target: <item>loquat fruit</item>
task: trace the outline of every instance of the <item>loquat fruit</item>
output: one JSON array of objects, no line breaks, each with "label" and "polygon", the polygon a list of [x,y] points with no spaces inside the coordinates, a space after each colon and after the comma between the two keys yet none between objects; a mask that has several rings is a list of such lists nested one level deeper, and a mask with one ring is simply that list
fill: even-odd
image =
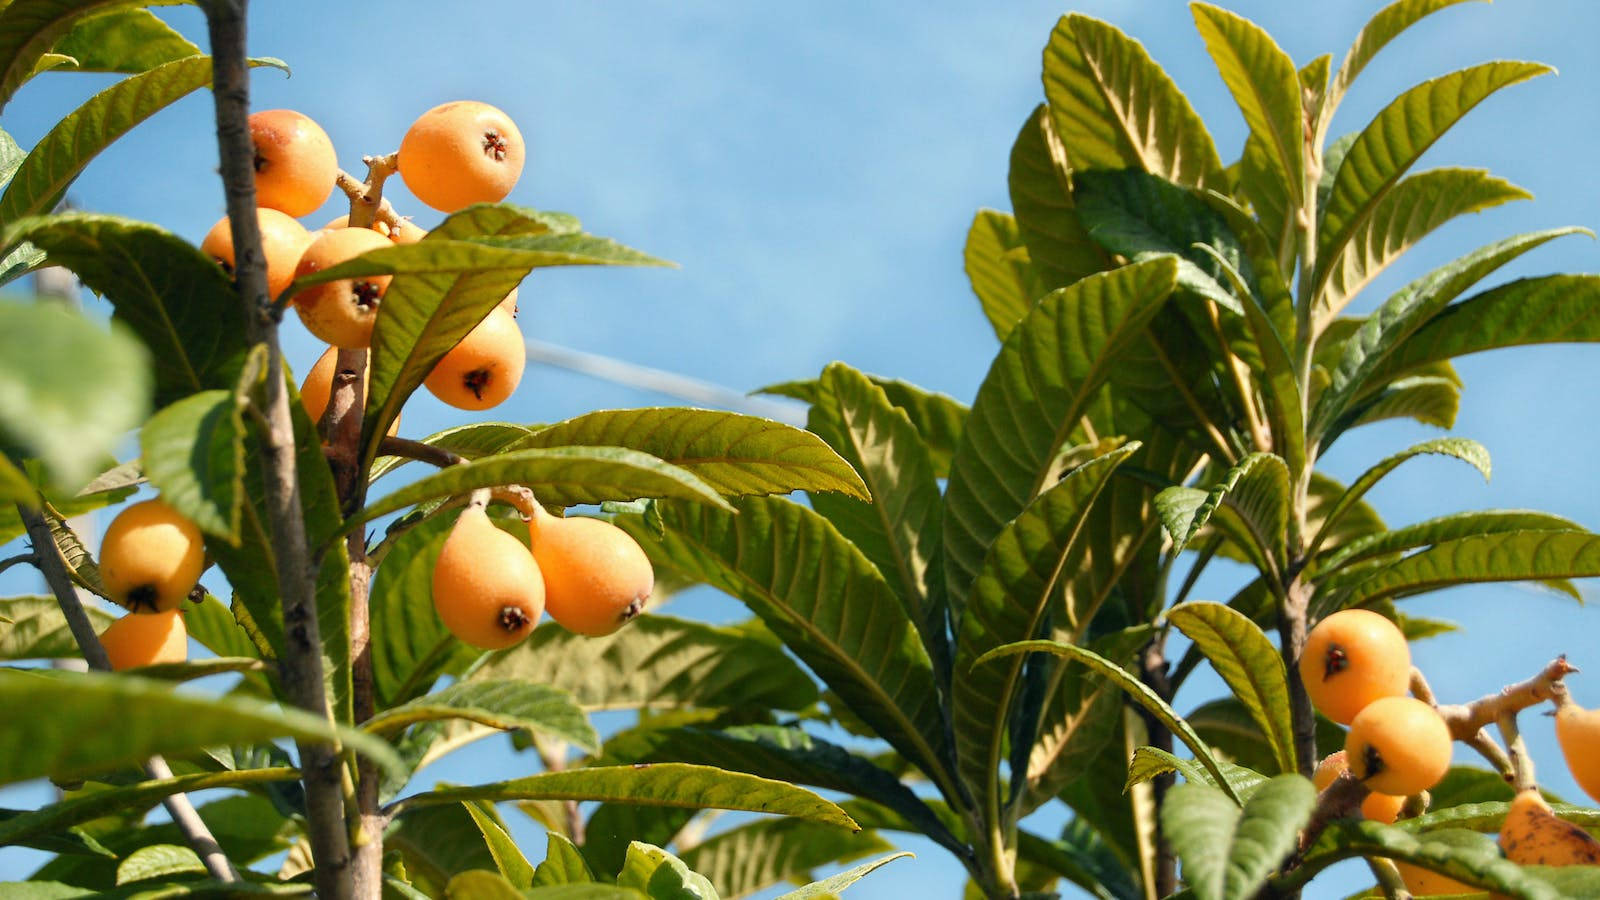
[{"label": "loquat fruit", "polygon": [[1600,843],[1580,826],[1557,817],[1537,789],[1527,789],[1518,793],[1512,802],[1499,834],[1499,844],[1508,859],[1521,865],[1538,865],[1559,866],[1600,864]]},{"label": "loquat fruit", "polygon": [[569,631],[592,637],[612,634],[643,611],[654,589],[653,567],[639,544],[625,531],[602,519],[585,517],[561,518],[536,507],[533,521],[529,523],[531,549],[544,577],[546,608],[552,618]]},{"label": "loquat fruit", "polygon": [[[265,261],[268,292],[275,299],[292,282],[299,259],[311,241],[311,234],[293,217],[269,207],[259,207],[257,213]],[[227,273],[232,273],[235,259],[230,220],[225,216],[208,231],[200,245],[202,251],[219,262]]]},{"label": "loquat fruit", "polygon": [[439,105],[421,115],[410,127],[402,139],[398,154],[398,170],[407,187],[423,203],[442,212],[454,212],[477,202],[497,202],[507,196],[519,178],[524,164],[525,146],[520,130],[502,110],[478,101],[457,101]]},{"label": "loquat fruit", "polygon": [[1431,705],[1409,697],[1382,697],[1367,705],[1351,722],[1345,745],[1346,760],[1353,775],[1367,784],[1371,790],[1396,796],[1408,796],[1432,788],[1444,777],[1450,766],[1453,742],[1448,726]]},{"label": "loquat fruit", "polygon": [[327,200],[334,188],[338,172],[337,158],[329,136],[315,121],[296,111],[284,109],[257,111],[248,118],[255,151],[254,163],[257,205],[276,209],[295,217],[309,215]]},{"label": "loquat fruit", "polygon": [[[1403,796],[1395,796],[1372,791],[1364,798],[1360,808],[1363,818],[1388,824],[1394,824],[1407,799]],[[1319,792],[1325,790],[1337,778],[1348,770],[1345,751],[1341,750],[1330,754],[1320,762],[1313,775],[1314,785]]]},{"label": "loquat fruit", "polygon": [[[359,278],[340,279],[306,288],[294,295],[294,304],[301,321],[313,335],[333,346],[354,349],[368,347],[381,299],[392,278],[386,274]],[[344,228],[324,232],[313,240],[300,258],[295,275],[300,277],[330,268],[372,250],[391,246],[389,240],[373,230]]]},{"label": "loquat fruit", "polygon": [[512,646],[528,636],[545,608],[545,587],[540,568],[525,545],[493,524],[481,504],[464,508],[443,544],[432,574],[432,600],[442,622],[454,636],[466,643],[489,651]]},{"label": "loquat fruit", "polygon": [[177,609],[154,612],[132,612],[114,621],[99,637],[114,671],[152,665],[186,662],[188,653],[187,632],[181,611]]},{"label": "loquat fruit", "polygon": [[1409,691],[1411,664],[1408,644],[1398,627],[1380,614],[1362,609],[1348,609],[1327,616],[1311,630],[1299,660],[1299,671],[1311,700],[1318,710],[1335,722],[1348,725],[1362,708],[1379,698],[1405,696]]},{"label": "loquat fruit", "polygon": [[126,507],[111,522],[103,538],[99,563],[102,581],[110,599],[131,610],[172,610],[177,608],[197,583],[204,567],[203,537],[198,527],[159,499],[150,499]]},{"label": "loquat fruit", "polygon": [[1578,784],[1590,797],[1600,801],[1600,710],[1585,710],[1563,693],[1559,698],[1555,718],[1556,734],[1569,770]]},{"label": "loquat fruit", "polygon": [[514,319],[502,308],[496,307],[464,338],[440,359],[423,383],[429,391],[443,402],[459,409],[482,410],[496,406],[512,394],[520,382],[526,363],[526,345]]}]

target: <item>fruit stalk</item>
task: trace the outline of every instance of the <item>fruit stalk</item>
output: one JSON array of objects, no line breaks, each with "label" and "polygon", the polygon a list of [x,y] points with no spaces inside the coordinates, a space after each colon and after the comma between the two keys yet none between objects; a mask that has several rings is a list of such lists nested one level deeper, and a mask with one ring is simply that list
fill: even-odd
[{"label": "fruit stalk", "polygon": [[[235,278],[250,340],[266,344],[268,356],[261,411],[267,423],[260,450],[265,479],[265,502],[273,546],[285,628],[285,644],[279,679],[289,701],[312,714],[331,718],[324,681],[315,591],[316,571],[308,548],[295,457],[296,447],[277,329],[277,316],[269,296],[257,214],[254,178],[255,150],[249,126],[249,91],[246,46],[247,0],[203,0],[213,61],[213,90],[221,172],[235,251]],[[316,864],[315,879],[318,895],[326,900],[353,900],[352,883],[346,872],[351,862],[338,748],[327,742],[301,742],[298,747],[306,795],[309,838]]]},{"label": "fruit stalk", "polygon": [[[98,671],[111,671],[110,661],[79,598],[47,523],[39,511],[18,504],[17,509],[35,549],[30,556],[45,578],[89,667]],[[163,799],[163,805],[191,848],[199,857],[210,875],[218,881],[233,882],[239,880],[236,871],[185,793],[175,793]],[[145,762],[143,768],[149,778],[159,780],[173,778],[173,773],[162,756],[154,755]]]},{"label": "fruit stalk", "polygon": [[[391,153],[383,156],[366,156],[363,160],[368,167],[368,176],[365,182],[356,182],[354,177],[340,171],[335,183],[346,195],[350,201],[349,228],[367,228],[380,218],[392,227],[398,227],[401,223],[382,196],[383,186],[388,177],[398,172],[398,153]],[[386,211],[387,216],[381,216]]]}]

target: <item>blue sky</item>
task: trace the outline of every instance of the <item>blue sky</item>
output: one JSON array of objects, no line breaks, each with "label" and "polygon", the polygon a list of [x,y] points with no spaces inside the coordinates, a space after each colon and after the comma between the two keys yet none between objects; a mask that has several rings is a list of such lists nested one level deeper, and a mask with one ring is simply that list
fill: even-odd
[{"label": "blue sky", "polygon": [[[1004,167],[1016,129],[1040,98],[1039,53],[1063,6],[1055,3],[709,3],[391,2],[372,5],[280,0],[255,3],[251,51],[288,60],[294,77],[263,70],[254,76],[255,107],[296,107],[324,124],[347,171],[359,172],[361,154],[392,151],[415,115],[447,99],[482,99],[510,112],[529,141],[529,164],[510,201],[577,214],[591,230],[679,263],[678,270],[572,270],[535,273],[521,291],[521,325],[531,337],[743,389],[814,374],[835,358],[970,400],[997,346],[961,273],[961,243],[976,208],[1008,208]],[[1393,45],[1363,75],[1336,122],[1334,134],[1357,129],[1403,87],[1489,58],[1538,59],[1561,71],[1494,96],[1428,154],[1424,164],[1482,166],[1530,190],[1537,198],[1448,225],[1369,291],[1369,305],[1423,270],[1505,234],[1567,224],[1599,227],[1600,181],[1591,174],[1600,125],[1600,62],[1592,55],[1600,8],[1590,0],[1505,0],[1444,10]],[[1459,363],[1467,388],[1456,433],[1485,442],[1497,463],[1491,484],[1453,461],[1415,461],[1371,496],[1392,525],[1475,507],[1542,508],[1600,528],[1600,473],[1594,465],[1597,348],[1551,347],[1485,354]],[[1449,591],[1407,602],[1409,611],[1461,622],[1464,632],[1420,643],[1414,654],[1444,698],[1465,700],[1526,676],[1556,652],[1570,652],[1582,667],[1597,613],[1531,589],[1503,586]],[[92,165],[71,194],[80,206],[154,221],[196,241],[223,212],[208,96],[197,94],[147,123]],[[1142,40],[1206,118],[1225,160],[1237,155],[1245,130],[1179,1],[1078,3]],[[1337,0],[1311,5],[1251,0],[1230,7],[1264,25],[1299,63],[1328,51],[1338,60],[1376,3]],[[671,400],[552,369],[531,366],[517,395],[494,415],[518,422],[550,421],[592,409],[665,403]],[[25,87],[0,124],[27,147],[59,117],[106,82],[97,76],[62,75]],[[894,864],[860,888],[864,897],[915,889],[956,897],[961,871],[938,850],[918,844],[919,860]],[[1423,428],[1388,424],[1345,438],[1323,465],[1348,481],[1378,458],[1433,434]],[[1510,265],[1502,277],[1596,269],[1596,243],[1580,236],[1551,244]],[[430,776],[457,778],[522,774],[528,765],[491,741]],[[1543,717],[1524,723],[1549,786],[1576,797]],[[416,437],[470,419],[420,394],[406,411],[405,434]],[[732,602],[699,595],[677,610],[723,620],[743,612]],[[1339,897],[1366,882],[1362,870],[1314,886],[1308,897]],[[296,324],[286,338],[291,360],[303,372],[317,352]],[[194,9],[170,8],[162,14],[203,45],[204,27]],[[394,180],[390,198],[426,226],[432,219]],[[0,850],[0,877],[30,868],[21,850]],[[1213,695],[1215,683],[1196,683],[1177,704],[1186,709]],[[1578,700],[1600,706],[1600,685],[1576,678]],[[1200,597],[1226,599],[1224,572],[1204,582]],[[37,794],[0,791],[0,806],[37,802]],[[36,588],[10,575],[0,585],[13,593]],[[341,212],[333,202],[307,222],[317,225]]]}]

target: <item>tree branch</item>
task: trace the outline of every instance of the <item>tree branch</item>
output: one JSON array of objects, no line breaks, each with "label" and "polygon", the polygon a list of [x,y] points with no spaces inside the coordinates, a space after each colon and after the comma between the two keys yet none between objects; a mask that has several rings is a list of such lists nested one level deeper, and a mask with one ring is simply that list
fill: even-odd
[{"label": "tree branch", "polygon": [[380,440],[378,455],[389,455],[426,463],[441,468],[467,463],[467,459],[446,449],[430,445],[419,441],[391,436],[386,436]]}]

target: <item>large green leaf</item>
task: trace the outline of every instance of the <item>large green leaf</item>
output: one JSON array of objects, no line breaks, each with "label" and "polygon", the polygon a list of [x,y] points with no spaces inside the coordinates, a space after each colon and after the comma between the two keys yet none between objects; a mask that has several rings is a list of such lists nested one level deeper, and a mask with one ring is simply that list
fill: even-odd
[{"label": "large green leaf", "polygon": [[18,844],[106,816],[125,808],[140,809],[173,794],[220,788],[233,788],[299,779],[299,771],[286,767],[195,773],[88,792],[26,812],[0,819],[0,846]]},{"label": "large green leaf", "polygon": [[1492,62],[1464,69],[1417,85],[1396,98],[1365,127],[1341,162],[1322,215],[1318,238],[1319,284],[1327,279],[1325,261],[1332,261],[1400,178],[1441,135],[1481,101],[1502,88],[1554,70],[1546,65],[1524,62]]},{"label": "large green leaf", "polygon": [[1243,900],[1254,897],[1280,863],[1295,849],[1299,830],[1309,820],[1318,794],[1309,780],[1297,774],[1279,776],[1262,785],[1241,809],[1226,793],[1211,786],[1192,782],[1173,787],[1163,805],[1161,819],[1163,831],[1183,865],[1183,876],[1198,900]]},{"label": "large green leaf", "polygon": [[554,832],[547,832],[547,857],[535,868],[531,884],[536,887],[553,885],[586,884],[595,881],[594,875],[589,869],[581,852],[570,840]]},{"label": "large green leaf", "polygon": [[1459,584],[1587,577],[1600,577],[1600,536],[1579,532],[1557,531],[1524,531],[1477,535],[1445,541],[1376,570],[1341,594],[1340,605],[1351,606],[1367,604],[1389,597],[1400,598]]},{"label": "large green leaf", "polygon": [[[905,413],[920,434],[928,449],[936,477],[947,478],[953,456],[961,438],[969,410],[966,405],[945,394],[929,391],[904,381],[868,374],[868,379],[883,390],[891,403]],[[756,392],[782,395],[815,404],[820,388],[816,379],[770,385]]]},{"label": "large green leaf", "polygon": [[1280,773],[1297,772],[1286,672],[1279,653],[1261,629],[1247,617],[1223,604],[1206,602],[1190,602],[1178,606],[1167,612],[1167,620],[1197,646],[1259,725],[1273,751]]},{"label": "large green leaf", "polygon": [[1600,340],[1600,275],[1554,275],[1514,281],[1454,304],[1432,318],[1381,362],[1373,378],[1386,380],[1433,363],[1473,353],[1505,347],[1557,342],[1592,342]]},{"label": "large green leaf", "polygon": [[[15,716],[0,736],[0,784],[46,775],[65,777],[86,776],[138,762],[158,753],[177,754],[216,744],[243,744],[287,737],[316,742],[337,740],[391,769],[402,772],[398,758],[382,741],[348,729],[334,729],[326,720],[297,710],[281,709],[243,698],[206,698],[175,692],[167,684],[121,675],[44,673],[0,670],[0,706],[34,713]],[[114,730],[104,727],[109,720],[121,723]],[[138,716],[125,715],[128,709],[139,709]]]},{"label": "large green leaf", "polygon": [[1471,535],[1542,530],[1584,532],[1583,526],[1572,520],[1544,512],[1516,510],[1485,510],[1451,514],[1389,531],[1382,531],[1351,541],[1329,556],[1320,568],[1328,573],[1345,565]]},{"label": "large green leaf", "polygon": [[1012,148],[1008,178],[1009,194],[1020,233],[1030,257],[1046,287],[1060,287],[1110,267],[1111,262],[1091,239],[1075,212],[1067,180],[1069,168],[1061,142],[1054,129],[1047,106],[1039,105],[1023,126]]},{"label": "large green leaf", "polygon": [[625,866],[630,845],[636,840],[661,846],[670,845],[691,821],[701,814],[702,810],[656,806],[645,806],[622,802],[600,803],[589,816],[584,825],[584,841],[582,853],[589,869],[601,872],[618,872]]},{"label": "large green leaf", "polygon": [[1059,19],[1044,53],[1044,86],[1052,120],[1075,173],[1093,169],[1138,169],[1185,186],[1221,186],[1222,166],[1207,127],[1163,69],[1150,58],[1143,46],[1110,24],[1073,13]]},{"label": "large green leaf", "polygon": [[238,544],[243,501],[244,431],[242,408],[245,399],[226,389],[198,392],[157,412],[140,431],[140,447],[146,475],[168,504],[207,533]]},{"label": "large green leaf", "polygon": [[1454,379],[1436,376],[1412,376],[1393,380],[1379,392],[1359,402],[1331,427],[1322,441],[1325,448],[1347,429],[1395,418],[1408,418],[1422,424],[1447,429],[1454,427],[1460,406],[1461,385]]},{"label": "large green leaf", "polygon": [[725,411],[677,407],[596,411],[543,428],[506,446],[507,450],[583,446],[621,447],[644,452],[690,472],[722,495],[783,494],[798,490],[835,493],[865,499],[868,490],[855,471],[815,434],[772,420]]},{"label": "large green leaf", "polygon": [[1092,505],[1112,473],[1140,446],[1135,443],[1119,447],[1071,471],[1032,502],[995,538],[974,583],[958,632],[951,700],[951,713],[962,777],[991,811],[1001,804],[1000,764],[1006,743],[1013,735],[1013,718],[1026,708],[1022,696],[1026,658],[1015,657],[1000,665],[974,667],[974,662],[999,646],[1040,636],[1052,613],[1069,620],[1057,624],[1075,630],[1087,624],[1070,621],[1072,604],[1061,605],[1060,597],[1085,550],[1083,533]]},{"label": "large green leaf", "polygon": [[[36,72],[39,62],[63,36],[68,35],[76,25],[92,15],[126,5],[122,0],[15,0],[0,9],[0,109],[8,102],[23,83]],[[165,5],[177,0],[154,0],[147,5]]]},{"label": "large green leaf", "polygon": [[406,878],[423,897],[443,897],[446,886],[453,877],[463,872],[478,870],[492,872],[496,866],[494,855],[464,804],[453,803],[413,810],[395,820],[384,835],[385,853],[397,852]]},{"label": "large green leaf", "polygon": [[[172,61],[120,81],[100,92],[54,126],[30,152],[0,198],[0,222],[12,222],[24,217],[50,213],[85,166],[109,145],[155,113],[211,81],[212,62],[209,56],[193,56]],[[115,22],[117,16],[94,19],[84,25]],[[146,10],[130,10],[125,12],[149,14]]]},{"label": "large green leaf", "polygon": [[135,8],[113,9],[78,22],[72,30],[55,43],[51,53],[71,58],[53,67],[54,71],[93,71],[132,74],[147,71],[163,64],[200,54],[201,50],[147,9]]},{"label": "large green leaf", "polygon": [[614,764],[638,762],[678,762],[729,767],[760,776],[844,793],[870,800],[902,817],[907,828],[926,835],[950,851],[960,854],[965,844],[955,837],[935,813],[894,775],[866,759],[794,727],[753,725],[714,730],[696,727],[637,729],[609,739],[597,764]]},{"label": "large green leaf", "polygon": [[[53,658],[81,658],[82,653],[68,627],[59,605],[53,596],[18,596],[0,599],[0,638],[0,660],[48,659]],[[113,617],[90,605],[84,609],[97,631],[101,631],[113,621]]]},{"label": "large green leaf", "polygon": [[[142,420],[149,406],[150,386],[148,357],[136,340],[120,329],[107,330],[78,313],[57,304],[31,304],[0,302],[0,394],[7,398],[0,405],[0,444],[44,460],[52,481],[72,491],[95,475],[125,432]],[[0,478],[0,502],[23,499],[31,505],[33,491],[18,469],[13,479]]]},{"label": "large green leaf", "polygon": [[486,679],[460,682],[377,714],[362,725],[365,730],[379,734],[389,733],[418,723],[448,719],[460,719],[503,730],[524,729],[571,742],[586,750],[598,750],[598,738],[584,713],[566,693],[546,685],[519,681]]},{"label": "large green leaf", "polygon": [[1086,278],[1043,298],[1009,336],[979,390],[951,470],[943,514],[945,579],[953,607],[959,612],[995,536],[1042,491],[1050,477],[1053,462],[1109,376],[1119,354],[1143,337],[1146,325],[1176,287],[1176,259],[1166,256]]},{"label": "large green leaf", "polygon": [[1231,792],[1224,772],[1206,744],[1170,706],[1136,676],[1115,663],[1084,647],[1046,640],[1030,640],[1008,644],[990,651],[974,661],[975,668],[1007,656],[1032,652],[1046,652],[1082,663],[1091,671],[1112,681],[1134,701],[1154,716],[1185,744],[1216,781]]},{"label": "large green leaf", "polygon": [[594,639],[575,635],[552,623],[541,624],[523,644],[493,654],[469,676],[473,679],[523,679],[566,691],[586,710],[699,707],[713,709],[748,704],[780,710],[801,710],[817,702],[817,689],[809,676],[786,656],[774,638],[745,629],[722,627],[653,614],[639,617],[614,634]]},{"label": "large green leaf", "polygon": [[1384,857],[1417,865],[1467,883],[1481,885],[1506,895],[1535,900],[1553,900],[1568,896],[1584,896],[1583,892],[1567,894],[1554,890],[1534,873],[1504,859],[1492,842],[1479,836],[1447,832],[1440,837],[1416,836],[1401,828],[1363,820],[1348,820],[1331,825],[1307,852],[1303,864],[1291,873],[1273,880],[1275,888],[1293,889],[1335,862],[1356,857]]},{"label": "large green leaf", "polygon": [[1531,193],[1478,169],[1444,168],[1422,172],[1399,181],[1376,202],[1369,215],[1360,221],[1334,259],[1319,261],[1323,276],[1316,302],[1321,316],[1335,316],[1344,305],[1394,261],[1432,231],[1457,216],[1476,212],[1518,199],[1531,199]]},{"label": "large green leaf", "polygon": [[611,242],[579,233],[575,218],[508,207],[475,206],[450,216],[417,244],[369,253],[365,263],[335,267],[326,271],[333,274],[351,265],[387,265],[407,268],[390,283],[372,337],[368,402],[363,423],[363,463],[376,458],[378,443],[408,397],[422,383],[440,358],[474,328],[533,267],[555,265],[659,265],[660,261]]},{"label": "large green leaf", "polygon": [[1303,123],[1300,82],[1293,61],[1261,27],[1238,15],[1209,4],[1196,2],[1190,5],[1195,23],[1219,72],[1242,113],[1252,136],[1265,148],[1276,178],[1282,183],[1291,206],[1298,209],[1304,196]]},{"label": "large green leaf", "polygon": [[781,895],[775,900],[822,900],[833,897],[879,868],[898,859],[911,857],[915,855],[908,852],[900,852],[877,859]]},{"label": "large green leaf", "polygon": [[[423,438],[420,443],[445,450],[470,460],[504,451],[520,440],[529,437],[538,427],[499,422],[473,422],[449,428]],[[397,456],[380,456],[368,472],[372,482],[413,460]]]},{"label": "large green leaf", "polygon": [[1461,0],[1395,0],[1377,13],[1365,24],[1345,56],[1328,91],[1323,114],[1324,119],[1331,118],[1347,90],[1364,68],[1385,46],[1418,21],[1435,12],[1465,1]]},{"label": "large green leaf", "polygon": [[984,208],[977,213],[969,230],[964,248],[964,270],[985,314],[999,339],[1003,341],[1014,325],[1024,316],[1035,300],[1047,291],[1032,264],[1015,218],[1008,214]]},{"label": "large green leaf", "polygon": [[[107,298],[115,308],[113,319],[131,327],[149,348],[156,389],[155,405],[162,406],[202,389],[233,387],[248,350],[243,308],[222,268],[192,245],[156,226],[107,215],[70,212],[6,222],[0,240],[5,247],[27,240],[48,253],[50,262],[70,269],[92,290]],[[51,346],[51,353],[62,352],[59,344]],[[17,8],[14,2],[0,17]],[[96,359],[93,354],[73,358]]]},{"label": "large green leaf", "polygon": [[475,803],[465,803],[464,807],[480,830],[502,876],[516,888],[527,888],[533,885],[534,868],[516,845],[504,826],[492,812]]},{"label": "large green leaf", "polygon": [[1207,491],[1183,487],[1168,488],[1156,496],[1156,506],[1177,550],[1191,542],[1207,524],[1213,524],[1259,563],[1281,559],[1285,548],[1285,534],[1288,526],[1289,478],[1287,467],[1281,459],[1269,453],[1253,453],[1223,474],[1222,478]]},{"label": "large green leaf", "polygon": [[470,787],[448,787],[404,798],[395,804],[396,810],[467,801],[545,800],[621,802],[695,809],[704,808],[738,810],[788,816],[854,830],[858,826],[839,807],[811,792],[785,783],[710,767],[681,764],[642,764],[629,766],[585,768],[543,773],[511,781]]},{"label": "large green leaf", "polygon": [[478,488],[518,484],[533,489],[543,503],[562,506],[644,498],[674,498],[695,501],[719,508],[730,508],[717,492],[691,473],[642,452],[613,447],[557,447],[500,454],[443,469],[406,486],[368,505],[345,521],[341,533],[347,532],[366,522],[429,500],[465,495]]},{"label": "large green leaf", "polygon": [[692,870],[681,860],[659,847],[634,840],[628,847],[623,866],[617,877],[618,886],[635,888],[655,900],[719,900],[715,887],[702,875]]},{"label": "large green leaf", "polygon": [[857,715],[946,789],[946,732],[933,668],[913,623],[878,570],[822,516],[791,501],[750,496],[736,501],[737,515],[669,500],[659,504],[666,529],[662,536],[632,517],[617,520],[652,556],[745,602]]},{"label": "large green leaf", "polygon": [[[1278,765],[1278,757],[1254,715],[1234,696],[1228,695],[1205,703],[1190,711],[1186,719],[1200,737],[1220,754],[1224,754],[1240,766],[1255,772],[1270,771]],[[1320,715],[1317,719],[1317,741],[1319,748],[1336,748],[1342,746],[1345,738],[1344,730]],[[1231,773],[1230,763],[1223,763],[1224,770]]]},{"label": "large green leaf", "polygon": [[840,362],[828,365],[818,380],[818,395],[808,416],[807,427],[838,451],[863,478],[869,491],[863,499],[812,493],[811,506],[825,517],[878,568],[916,623],[923,641],[943,680],[948,671],[949,657],[945,606],[930,579],[936,574],[932,568],[939,546],[941,495],[926,446],[904,412],[891,404],[885,392],[864,375]]},{"label": "large green leaf", "polygon": [[753,822],[718,834],[683,852],[681,858],[685,864],[711,881],[721,896],[727,900],[736,900],[783,881],[807,879],[812,869],[838,862],[846,862],[894,848],[870,830],[853,833],[792,819]]},{"label": "large green leaf", "polygon": [[1316,403],[1309,430],[1314,436],[1323,437],[1357,397],[1381,387],[1385,382],[1377,377],[1378,371],[1385,368],[1389,356],[1410,343],[1410,338],[1456,297],[1496,269],[1524,253],[1552,239],[1569,234],[1582,233],[1584,229],[1566,228],[1517,235],[1478,249],[1415,280],[1388,299],[1375,313],[1365,319],[1340,345],[1342,349],[1338,363],[1330,375],[1330,383]]},{"label": "large green leaf", "polygon": [[1387,457],[1364,472],[1339,498],[1329,511],[1311,543],[1311,552],[1315,552],[1338,524],[1343,515],[1383,478],[1401,464],[1413,458],[1424,455],[1441,455],[1456,458],[1474,467],[1488,480],[1491,473],[1491,463],[1487,449],[1476,441],[1464,438],[1438,438],[1415,445],[1402,452]]}]

